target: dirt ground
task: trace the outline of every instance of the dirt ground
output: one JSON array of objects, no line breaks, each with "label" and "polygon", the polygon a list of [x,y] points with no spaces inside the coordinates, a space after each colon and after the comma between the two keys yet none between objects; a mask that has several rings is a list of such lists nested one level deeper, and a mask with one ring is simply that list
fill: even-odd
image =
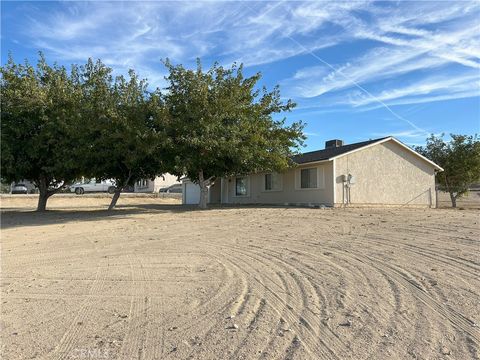
[{"label": "dirt ground", "polygon": [[117,210],[108,214],[104,209],[109,198],[59,197],[50,199],[50,211],[45,214],[33,214],[34,198],[2,198],[1,269],[1,330],[3,359],[387,359],[479,359],[480,307],[479,211],[442,209],[318,209],[271,207],[214,208],[204,212],[181,206],[176,200],[148,198],[121,198]]}]

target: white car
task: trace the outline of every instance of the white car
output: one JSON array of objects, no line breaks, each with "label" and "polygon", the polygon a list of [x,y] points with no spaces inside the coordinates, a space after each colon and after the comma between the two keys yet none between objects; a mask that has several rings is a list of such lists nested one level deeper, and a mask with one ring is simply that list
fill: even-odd
[{"label": "white car", "polygon": [[113,181],[109,180],[103,180],[103,181],[92,179],[90,182],[74,184],[70,186],[70,192],[74,192],[78,195],[82,195],[86,192],[103,192],[114,193],[115,189],[115,185]]},{"label": "white car", "polygon": [[13,186],[12,186],[11,190],[11,194],[26,194],[28,193],[28,189],[25,184],[18,184],[18,183]]}]

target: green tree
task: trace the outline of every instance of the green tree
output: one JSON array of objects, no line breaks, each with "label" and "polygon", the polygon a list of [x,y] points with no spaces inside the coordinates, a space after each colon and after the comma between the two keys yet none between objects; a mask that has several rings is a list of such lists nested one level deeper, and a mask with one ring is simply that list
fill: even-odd
[{"label": "green tree", "polygon": [[457,199],[467,193],[470,185],[480,180],[480,143],[476,136],[460,135],[451,134],[452,141],[448,142],[444,141],[443,136],[437,137],[433,135],[427,139],[426,147],[416,147],[415,150],[436,163],[445,170],[437,176],[437,180],[440,190],[448,192],[452,203],[452,207],[456,208],[456,203]]},{"label": "green tree", "polygon": [[46,62],[44,56],[40,54],[36,68],[28,63],[16,64],[11,56],[5,66],[1,67],[0,91],[1,99],[1,164],[2,178],[8,181],[15,181],[26,179],[34,183],[39,189],[38,211],[45,211],[48,198],[59,191],[80,175],[81,170],[73,158],[79,133],[76,126],[79,122],[80,113],[79,108],[81,95],[76,66],[69,72],[63,67],[57,65],[49,66]]},{"label": "green tree", "polygon": [[290,100],[282,102],[278,85],[270,92],[265,89],[257,90],[256,86],[261,77],[260,72],[250,77],[244,77],[242,65],[226,69],[216,64],[204,73],[198,59],[196,70],[185,69],[182,65],[173,66],[168,60],[164,63],[169,70],[167,91],[165,101],[169,114],[169,135],[174,142],[175,167],[173,172],[178,175],[187,175],[191,180],[199,185],[201,191],[199,208],[206,208],[208,189],[218,178],[266,170],[282,171],[292,165],[290,158],[293,149],[297,149],[303,144],[304,136],[302,132],[304,126],[300,121],[287,126],[284,118],[278,121],[272,117],[276,114],[289,111],[296,105]]},{"label": "green tree", "polygon": [[147,81],[139,79],[133,70],[129,70],[129,77],[118,76],[114,80],[111,74],[112,70],[99,61],[95,63],[90,60],[83,68],[83,112],[85,120],[84,153],[83,161],[85,172],[88,176],[100,179],[114,179],[116,188],[108,210],[114,209],[122,190],[129,186],[133,186],[140,179],[154,179],[156,175],[164,172],[166,166],[164,149],[168,144],[163,123],[164,119],[164,107],[161,96],[158,91],[152,93],[147,91]]}]

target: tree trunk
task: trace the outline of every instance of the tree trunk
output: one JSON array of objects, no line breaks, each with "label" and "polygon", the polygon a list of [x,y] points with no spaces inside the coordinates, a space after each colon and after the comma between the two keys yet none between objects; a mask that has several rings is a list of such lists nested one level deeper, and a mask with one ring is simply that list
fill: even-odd
[{"label": "tree trunk", "polygon": [[46,211],[46,206],[49,195],[41,192],[40,190],[38,201],[37,210],[35,211],[41,212]]},{"label": "tree trunk", "polygon": [[35,181],[35,183],[37,186],[39,190],[39,196],[37,208],[37,211],[42,212],[46,210],[46,205],[49,198],[50,197],[55,194],[60,190],[65,187],[66,183],[64,181],[62,185],[57,187],[53,189],[49,189],[50,181],[45,178],[46,177],[41,177],[41,178]]},{"label": "tree trunk", "polygon": [[108,208],[108,211],[112,210],[115,206],[120,196],[122,188],[117,188],[114,193],[114,196],[113,196],[110,204]]},{"label": "tree trunk", "polygon": [[199,206],[202,210],[207,208],[208,196],[208,184],[210,180],[211,179],[205,180],[204,178],[203,171],[199,171],[199,181],[200,193]]},{"label": "tree trunk", "polygon": [[450,195],[451,200],[452,204],[452,207],[455,208],[457,207],[456,201],[457,199],[455,195],[453,195],[455,194],[451,192],[449,193]]},{"label": "tree trunk", "polygon": [[41,212],[46,211],[46,206],[48,198],[52,195],[48,190],[48,185],[46,180],[41,178],[38,182],[39,194],[38,202],[36,211]]},{"label": "tree trunk", "polygon": [[122,183],[121,182],[116,180],[116,184],[117,184],[121,183],[121,186],[117,187],[116,188],[110,204],[108,208],[108,211],[112,210],[116,205],[121,193],[121,191],[127,187],[130,181],[132,174],[131,176],[131,172],[129,172],[128,176],[124,182]]}]

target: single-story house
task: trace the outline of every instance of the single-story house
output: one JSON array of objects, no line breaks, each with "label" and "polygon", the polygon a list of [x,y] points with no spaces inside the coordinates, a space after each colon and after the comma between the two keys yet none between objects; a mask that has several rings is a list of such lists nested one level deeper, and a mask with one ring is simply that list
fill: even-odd
[{"label": "single-story house", "polygon": [[[435,173],[444,169],[396,139],[392,136],[345,145],[342,140],[331,140],[326,142],[325,149],[301,154],[291,157],[297,165],[283,173],[275,173],[263,172],[229,178],[217,179],[209,190],[209,202],[213,204],[271,204],[288,205],[331,206],[335,207],[351,205],[360,206],[418,206],[435,207],[436,202],[435,181]],[[183,204],[197,204],[199,199],[199,187],[188,179],[183,179]]]},{"label": "single-story house", "polygon": [[147,179],[142,179],[137,181],[134,186],[134,192],[141,193],[157,193],[161,189],[176,184],[181,184],[177,176],[167,173],[160,175],[153,180]]}]

